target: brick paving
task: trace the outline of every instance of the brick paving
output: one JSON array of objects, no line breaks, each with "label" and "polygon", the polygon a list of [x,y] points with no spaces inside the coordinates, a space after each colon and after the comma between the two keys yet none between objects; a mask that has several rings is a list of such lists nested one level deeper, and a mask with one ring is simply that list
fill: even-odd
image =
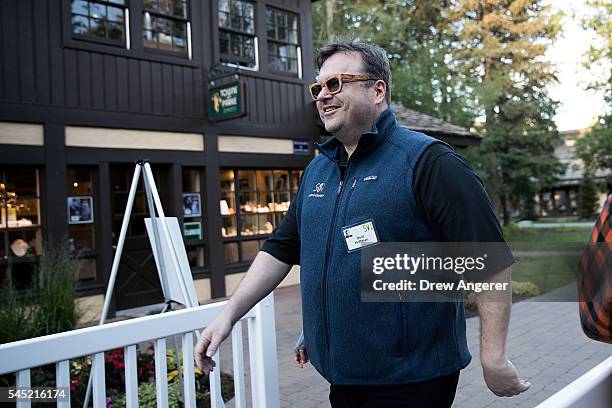
[{"label": "brick paving", "polygon": [[[572,302],[544,302],[524,301],[513,305],[508,340],[508,354],[523,378],[531,382],[531,389],[522,395],[511,398],[500,398],[491,393],[484,383],[479,362],[478,317],[467,319],[467,337],[473,359],[470,365],[462,371],[454,407],[459,408],[498,407],[533,407],[612,355],[612,346],[590,340],[581,332],[576,304]],[[276,327],[281,407],[329,407],[328,398],[329,386],[309,363],[303,370],[293,366],[292,349],[301,329],[301,307],[299,286],[278,288],[275,293]],[[227,341],[221,347],[221,364],[223,372],[231,372],[231,342]],[[233,407],[233,400],[226,405]]]}]

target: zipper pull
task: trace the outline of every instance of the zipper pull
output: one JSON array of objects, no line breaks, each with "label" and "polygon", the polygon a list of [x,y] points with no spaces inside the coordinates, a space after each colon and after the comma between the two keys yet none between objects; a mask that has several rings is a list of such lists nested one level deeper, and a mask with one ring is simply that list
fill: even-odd
[{"label": "zipper pull", "polygon": [[356,177],[353,183],[352,184],[351,189],[352,191],[355,187],[357,182],[357,178]]},{"label": "zipper pull", "polygon": [[342,182],[341,180],[337,191],[337,195],[340,195],[342,188],[343,184],[343,180]]}]

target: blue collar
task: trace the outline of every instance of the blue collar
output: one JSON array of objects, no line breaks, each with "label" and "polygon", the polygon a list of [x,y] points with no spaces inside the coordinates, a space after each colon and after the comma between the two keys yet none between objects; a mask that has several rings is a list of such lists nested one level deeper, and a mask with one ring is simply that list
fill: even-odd
[{"label": "blue collar", "polygon": [[[384,143],[390,134],[389,130],[397,125],[394,112],[388,108],[382,112],[373,125],[371,131],[362,134],[360,138],[356,149],[353,155],[359,154],[360,155],[374,150]],[[343,144],[336,138],[334,137],[322,144],[316,143],[315,145],[320,152],[331,160],[338,163],[342,154]]]}]

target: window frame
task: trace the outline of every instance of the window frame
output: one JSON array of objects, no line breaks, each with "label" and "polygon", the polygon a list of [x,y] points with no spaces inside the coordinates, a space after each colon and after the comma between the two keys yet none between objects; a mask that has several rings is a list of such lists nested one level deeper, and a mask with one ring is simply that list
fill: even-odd
[{"label": "window frame", "polygon": [[[146,52],[153,52],[165,55],[171,55],[182,58],[192,59],[192,36],[191,21],[192,19],[191,0],[185,0],[185,5],[186,17],[181,17],[164,14],[160,12],[145,9],[144,4],[144,0],[141,0],[140,7],[141,5],[141,21],[139,34],[142,39],[145,31],[150,31],[145,29],[144,24],[144,17],[145,13],[149,13],[153,17],[161,18],[172,21],[179,21],[185,23],[186,48],[185,53],[176,52],[173,48],[172,50],[164,50],[157,47],[155,48],[146,46],[143,39],[142,44],[143,50]],[[172,42],[172,47],[174,48],[174,42]],[[157,43],[159,46],[159,41]]]},{"label": "window frame", "polygon": [[[267,44],[267,52],[268,70],[273,73],[283,75],[285,75],[302,79],[302,62],[301,31],[301,20],[300,22],[301,15],[297,12],[277,7],[273,5],[266,4],[266,24],[265,28]],[[293,15],[297,24],[296,33],[296,44],[293,43],[268,37],[268,10],[283,13],[287,15]],[[297,66],[297,70],[296,72],[274,69],[271,64],[271,44],[275,44],[281,46],[296,46],[296,55],[295,62]],[[279,27],[275,25],[275,30]]]},{"label": "window frame", "polygon": [[[258,3],[254,0],[233,0],[245,3],[249,3],[253,5],[253,33],[241,31],[231,28],[221,26],[221,21],[219,17],[220,13],[221,13],[219,5],[220,0],[216,0],[215,2],[213,23],[216,23],[217,33],[217,38],[216,45],[218,52],[218,60],[221,64],[250,71],[259,71],[260,65],[259,47],[258,24],[257,25],[258,16],[257,7]],[[231,36],[232,34],[247,37],[251,37],[253,40],[254,55],[253,66],[241,65],[240,62],[251,62],[245,59],[243,61],[239,58],[230,54],[223,54],[221,51],[221,37],[224,32],[229,34]],[[231,13],[229,15],[231,19]],[[229,0],[231,5],[231,0]]]},{"label": "window frame", "polygon": [[[108,7],[109,6],[117,8],[122,8],[124,11],[124,22],[123,20],[124,28],[124,40],[113,40],[105,37],[101,37],[91,34],[82,34],[74,32],[72,26],[72,16],[73,18],[72,6],[73,0],[68,0],[68,12],[69,30],[72,37],[76,40],[102,44],[130,49],[130,3],[134,0],[125,0],[125,4],[121,5],[107,0],[82,0],[91,3],[97,3]],[[92,19],[89,15],[88,19]]]},{"label": "window frame", "polygon": [[[194,53],[193,44],[201,40],[201,34],[196,30],[190,30],[188,44],[192,51],[191,56],[150,48],[144,47],[142,41],[134,40],[142,37],[142,0],[125,0],[129,5],[128,9],[129,15],[129,29],[125,32],[129,33],[130,41],[129,48],[126,44],[118,45],[96,40],[94,36],[82,37],[77,37],[72,33],[71,18],[71,0],[61,0],[62,36],[63,46],[67,49],[82,50],[123,57],[140,59],[151,61],[195,68],[202,67],[202,55],[198,52]],[[198,15],[202,12],[200,3],[196,1],[188,1],[188,16]]]}]

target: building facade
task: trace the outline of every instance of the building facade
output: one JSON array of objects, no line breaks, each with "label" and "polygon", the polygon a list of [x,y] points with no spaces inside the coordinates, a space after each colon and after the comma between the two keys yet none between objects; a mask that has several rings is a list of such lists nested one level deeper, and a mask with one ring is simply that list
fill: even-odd
[{"label": "building facade", "polygon": [[[537,194],[535,198],[538,215],[542,217],[573,217],[578,215],[579,195],[580,184],[584,174],[584,166],[582,161],[575,156],[575,142],[589,132],[589,128],[559,132],[562,140],[555,150],[554,154],[565,167],[565,172],[551,188],[544,189]],[[608,183],[610,172],[598,170],[593,176],[593,181],[597,187],[597,193],[598,213],[602,208],[607,196],[612,189]]]},{"label": "building facade", "polygon": [[[306,87],[313,79],[310,1],[300,0],[47,0],[3,0],[0,4],[0,192],[2,196],[2,220],[0,224],[0,280],[4,280],[9,270],[16,285],[21,288],[31,285],[33,263],[45,243],[66,238],[70,251],[78,255],[81,299],[98,311],[111,267],[136,160],[149,159],[166,214],[179,219],[200,301],[229,295],[265,239],[281,219],[297,189],[300,172],[313,156],[313,143],[319,133]],[[114,293],[113,311],[160,303],[162,295],[143,220],[147,210],[141,181],[134,205]]]}]

